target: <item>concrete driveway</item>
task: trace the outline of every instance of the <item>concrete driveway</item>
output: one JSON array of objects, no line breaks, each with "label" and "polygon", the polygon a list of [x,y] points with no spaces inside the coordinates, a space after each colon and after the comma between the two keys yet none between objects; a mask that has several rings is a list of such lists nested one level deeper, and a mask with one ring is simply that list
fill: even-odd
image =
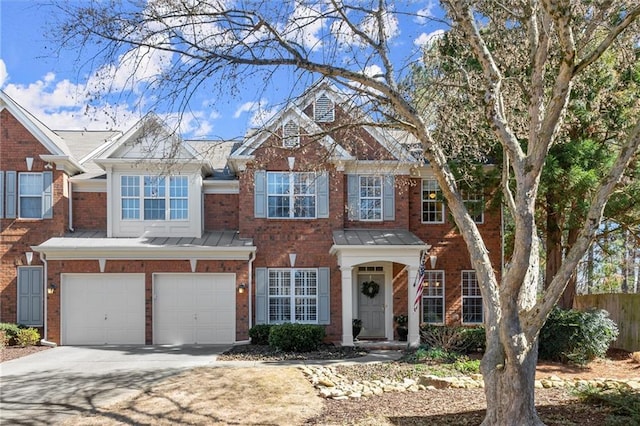
[{"label": "concrete driveway", "polygon": [[71,416],[113,403],[136,394],[151,384],[193,367],[211,366],[217,356],[230,346],[186,346],[174,347],[152,346],[125,346],[75,347],[64,346],[51,349],[0,364],[0,424],[23,425],[37,425],[54,424]]}]

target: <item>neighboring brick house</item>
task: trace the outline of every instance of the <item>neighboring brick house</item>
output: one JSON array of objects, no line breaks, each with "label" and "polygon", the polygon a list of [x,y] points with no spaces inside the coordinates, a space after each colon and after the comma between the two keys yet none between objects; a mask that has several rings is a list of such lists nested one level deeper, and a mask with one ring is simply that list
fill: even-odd
[{"label": "neighboring brick house", "polygon": [[[0,91],[0,205],[0,321],[40,327],[46,339],[61,344],[191,344],[236,343],[248,340],[248,328],[259,323],[300,322],[325,325],[329,340],[353,346],[352,318],[363,319],[361,338],[395,339],[393,316],[405,313],[409,318],[409,342],[418,343],[418,323],[475,324],[483,321],[483,303],[464,243],[451,220],[428,167],[412,156],[399,133],[368,127],[335,126],[354,121],[353,106],[327,83],[317,83],[298,100],[282,109],[263,130],[249,135],[240,143],[181,140],[152,113],[126,133],[51,131]],[[480,209],[477,218],[496,270],[501,266],[501,212]],[[415,306],[416,277],[424,269],[426,291]],[[482,197],[469,197],[469,203],[483,203]],[[363,286],[372,291],[363,295]]]}]

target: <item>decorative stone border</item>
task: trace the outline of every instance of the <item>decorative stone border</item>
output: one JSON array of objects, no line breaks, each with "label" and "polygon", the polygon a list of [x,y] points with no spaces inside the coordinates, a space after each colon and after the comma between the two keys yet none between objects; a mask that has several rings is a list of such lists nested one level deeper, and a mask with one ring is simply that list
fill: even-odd
[{"label": "decorative stone border", "polygon": [[[364,381],[349,381],[343,376],[336,373],[333,367],[301,366],[300,368],[306,377],[314,386],[322,397],[337,400],[366,397],[382,394],[386,392],[413,392],[451,388],[462,388],[466,389],[483,388],[484,384],[481,373],[468,376],[452,377],[439,377],[431,375],[423,375],[417,380],[405,378],[401,381],[394,381],[387,379]],[[607,379],[601,378],[588,380],[579,378],[564,379],[554,375],[547,378],[535,381],[535,388],[549,388],[582,387],[591,386],[604,389],[615,389],[640,391],[640,377],[627,379]]]}]

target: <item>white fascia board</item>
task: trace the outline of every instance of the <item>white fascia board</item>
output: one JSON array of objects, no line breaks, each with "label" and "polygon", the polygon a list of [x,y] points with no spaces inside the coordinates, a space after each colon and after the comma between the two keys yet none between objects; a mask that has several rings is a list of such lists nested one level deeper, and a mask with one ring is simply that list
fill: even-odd
[{"label": "white fascia board", "polygon": [[428,251],[431,246],[427,244],[423,245],[344,245],[334,245],[330,248],[329,253],[337,257],[338,264],[342,267],[354,267],[361,264],[374,261],[386,261],[410,265],[418,266],[421,252]]},{"label": "white fascia board", "polygon": [[247,164],[255,159],[255,156],[251,155],[233,155],[229,157],[229,164],[234,172],[245,171],[247,167]]},{"label": "white fascia board", "polygon": [[203,182],[203,190],[204,194],[239,194],[239,180],[221,180],[217,181],[205,180]]},{"label": "white fascia board", "polygon": [[107,189],[107,179],[74,179],[70,179],[72,185],[73,193],[78,192],[101,192],[106,193]]},{"label": "white fascia board", "polygon": [[73,175],[82,172],[86,171],[82,165],[75,160],[69,156],[65,155],[57,155],[41,154],[39,156],[41,160],[48,163],[52,163],[56,165],[56,169],[63,171],[70,175]]},{"label": "white fascia board", "polygon": [[187,260],[195,258],[199,260],[248,260],[256,250],[256,246],[215,248],[209,247],[141,247],[137,248],[123,247],[72,247],[68,246],[62,247],[49,247],[31,246],[32,250],[45,254],[47,260],[95,260],[103,258],[109,260]]},{"label": "white fascia board", "polygon": [[348,174],[380,174],[403,175],[410,175],[415,167],[416,163],[399,162],[394,160],[374,160],[370,161],[357,160],[344,163],[344,172]]}]

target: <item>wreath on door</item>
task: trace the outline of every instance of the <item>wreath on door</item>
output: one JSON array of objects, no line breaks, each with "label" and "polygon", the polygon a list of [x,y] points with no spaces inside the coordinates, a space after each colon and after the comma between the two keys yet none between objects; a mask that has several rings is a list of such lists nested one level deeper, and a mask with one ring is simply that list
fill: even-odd
[{"label": "wreath on door", "polygon": [[370,298],[373,298],[379,293],[380,289],[380,285],[374,281],[370,280],[372,281],[367,281],[362,283],[362,294]]}]

